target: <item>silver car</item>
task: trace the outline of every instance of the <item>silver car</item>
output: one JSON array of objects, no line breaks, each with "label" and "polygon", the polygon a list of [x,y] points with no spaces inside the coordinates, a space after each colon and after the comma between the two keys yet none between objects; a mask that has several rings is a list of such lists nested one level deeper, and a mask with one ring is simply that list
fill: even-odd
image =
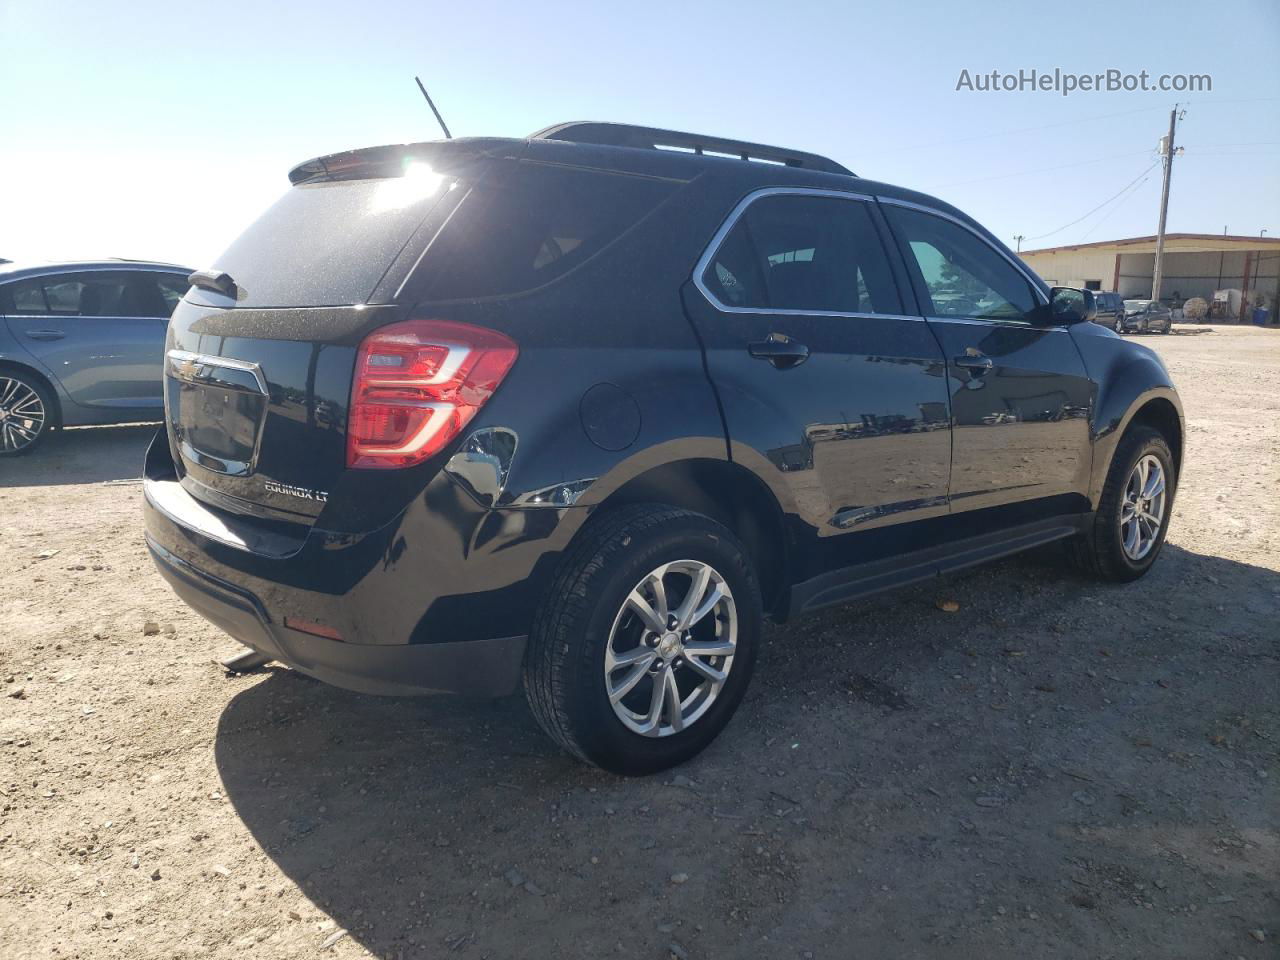
[{"label": "silver car", "polygon": [[1117,320],[1115,329],[1117,333],[1132,332],[1169,334],[1172,327],[1172,314],[1170,308],[1159,301],[1147,299],[1125,299],[1123,320]]},{"label": "silver car", "polygon": [[162,355],[168,317],[187,289],[190,270],[170,263],[112,261],[30,265],[15,263],[0,264],[0,457],[30,453],[55,427],[159,420],[163,418]]}]

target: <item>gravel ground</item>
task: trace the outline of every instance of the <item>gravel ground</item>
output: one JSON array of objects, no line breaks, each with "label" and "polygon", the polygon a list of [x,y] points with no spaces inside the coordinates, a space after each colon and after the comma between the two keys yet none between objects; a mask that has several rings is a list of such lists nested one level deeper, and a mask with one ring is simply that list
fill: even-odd
[{"label": "gravel ground", "polygon": [[768,630],[756,678],[739,715],[715,745],[681,770],[648,780],[615,779],[565,759],[537,732],[523,700],[381,699],[334,690],[282,669],[228,679],[213,661],[235,645],[178,603],[151,567],[140,538],[137,470],[151,427],[68,431],[31,457],[0,464],[0,624],[0,956],[9,958],[218,957],[599,957],[1275,957],[1280,936],[1280,497],[1280,332],[1219,326],[1147,339],[1167,360],[1189,412],[1188,455],[1166,552],[1149,577],[1129,587],[1099,586],[1063,569],[1052,550]]}]

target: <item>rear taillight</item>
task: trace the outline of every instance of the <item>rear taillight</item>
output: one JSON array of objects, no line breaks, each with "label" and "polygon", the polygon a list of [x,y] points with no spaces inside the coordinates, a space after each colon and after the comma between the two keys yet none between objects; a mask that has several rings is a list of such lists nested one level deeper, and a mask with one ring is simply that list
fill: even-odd
[{"label": "rear taillight", "polygon": [[487,401],[516,360],[518,348],[514,341],[498,332],[466,324],[433,320],[410,320],[378,328],[361,343],[355,368],[347,435],[347,466],[359,468],[403,468],[423,462],[448,445]]}]

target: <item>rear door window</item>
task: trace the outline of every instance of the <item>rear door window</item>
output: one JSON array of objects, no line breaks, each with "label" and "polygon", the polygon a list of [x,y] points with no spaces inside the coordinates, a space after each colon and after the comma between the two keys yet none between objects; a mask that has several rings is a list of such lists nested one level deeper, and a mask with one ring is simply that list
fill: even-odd
[{"label": "rear door window", "polygon": [[887,255],[865,201],[798,194],[780,194],[760,198],[747,207],[708,264],[700,279],[713,298],[726,308],[824,313],[901,313],[902,307]]},{"label": "rear door window", "polygon": [[596,170],[524,161],[505,163],[474,188],[432,244],[421,268],[426,300],[447,300],[508,295],[544,286],[593,257],[646,216],[679,186],[678,182]]},{"label": "rear door window", "polygon": [[115,317],[168,318],[187,287],[184,279],[150,271],[130,270],[104,270],[57,274],[19,281],[6,287],[0,295],[0,310],[15,314],[34,314],[70,317]]}]

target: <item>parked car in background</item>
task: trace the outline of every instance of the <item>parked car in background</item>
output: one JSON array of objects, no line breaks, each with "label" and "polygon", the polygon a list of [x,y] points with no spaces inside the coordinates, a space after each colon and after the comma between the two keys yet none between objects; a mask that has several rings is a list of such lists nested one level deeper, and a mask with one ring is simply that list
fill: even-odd
[{"label": "parked car in background", "polygon": [[188,286],[190,270],[170,263],[108,261],[29,265],[14,263],[0,265],[0,457],[30,453],[55,427],[159,420],[163,413],[162,367],[164,338],[168,318]]},{"label": "parked car in background", "polygon": [[1124,303],[1124,316],[1121,325],[1116,327],[1117,332],[1157,333],[1168,334],[1172,327],[1172,312],[1168,306],[1159,301],[1147,299],[1126,299]]},{"label": "parked car in background", "polygon": [[[1172,509],[1184,433],[1179,399],[1157,354],[1093,325],[1090,297],[1046,285],[985,228],[949,204],[918,192],[860,178],[829,158],[787,149],[618,124],[572,123],[519,140],[470,139],[356,150],[303,163],[290,172],[291,189],[200,274],[171,319],[166,347],[166,427],[144,462],[145,537],[158,569],[187,604],[251,648],[321,680],[369,693],[509,695],[522,681],[537,722],[572,755],[622,774],[650,773],[694,756],[726,726],[745,693],[760,646],[762,625],[1054,541],[1067,542],[1084,570],[1113,583],[1140,578],[1158,558]],[[856,638],[813,657],[816,684],[860,656]]]},{"label": "parked car in background", "polygon": [[1116,292],[1092,291],[1096,309],[1094,322],[1118,331],[1123,332],[1116,326],[1123,320],[1124,312],[1124,299]]}]

